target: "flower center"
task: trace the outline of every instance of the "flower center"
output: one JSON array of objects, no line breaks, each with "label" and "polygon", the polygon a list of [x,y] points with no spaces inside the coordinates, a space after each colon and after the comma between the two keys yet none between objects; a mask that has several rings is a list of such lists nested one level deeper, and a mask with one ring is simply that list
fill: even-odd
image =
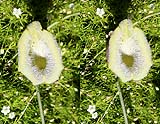
[{"label": "flower center", "polygon": [[134,57],[131,55],[122,54],[122,58],[123,64],[124,62],[127,67],[132,67],[134,63]]},{"label": "flower center", "polygon": [[34,66],[38,67],[39,70],[44,70],[46,67],[47,62],[46,58],[41,56],[35,55],[34,55],[33,59],[34,57],[33,61],[32,61]]}]

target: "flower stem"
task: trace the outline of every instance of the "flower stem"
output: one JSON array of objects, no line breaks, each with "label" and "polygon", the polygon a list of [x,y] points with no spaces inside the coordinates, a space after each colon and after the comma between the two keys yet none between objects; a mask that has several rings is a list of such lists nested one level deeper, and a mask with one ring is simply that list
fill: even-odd
[{"label": "flower stem", "polygon": [[38,85],[36,86],[37,96],[38,101],[40,112],[40,113],[42,124],[45,124],[44,115],[41,101],[39,89]]},{"label": "flower stem", "polygon": [[128,124],[128,121],[126,112],[124,103],[122,94],[119,82],[119,79],[117,82],[117,86],[119,94],[121,104],[124,117],[125,121],[125,124]]}]

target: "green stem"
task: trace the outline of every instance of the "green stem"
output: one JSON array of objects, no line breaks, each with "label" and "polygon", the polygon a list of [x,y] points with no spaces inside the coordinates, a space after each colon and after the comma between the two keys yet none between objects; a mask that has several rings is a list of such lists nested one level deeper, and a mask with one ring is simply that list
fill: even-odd
[{"label": "green stem", "polygon": [[17,124],[19,123],[19,121],[22,117],[30,104],[33,98],[35,97],[36,93],[37,92],[35,92],[28,102],[24,110],[22,111],[20,116],[19,116],[18,120],[15,120],[14,124],[16,123]]},{"label": "green stem", "polygon": [[109,105],[104,114],[101,118],[99,118],[96,124],[98,124],[98,122],[102,122],[103,119],[107,113],[108,113],[109,109],[113,103],[115,99],[119,93],[118,91],[115,96],[113,98]]},{"label": "green stem", "polygon": [[128,121],[126,112],[124,103],[122,94],[119,82],[119,79],[117,82],[117,86],[119,94],[121,104],[122,108],[125,121],[125,124],[128,124]]},{"label": "green stem", "polygon": [[36,86],[37,93],[37,97],[40,111],[40,113],[42,124],[45,124],[44,115],[42,105],[40,95],[39,88],[40,87]]},{"label": "green stem", "polygon": [[[75,13],[70,15],[69,15],[63,18],[62,21],[70,18],[71,17],[76,16],[81,14],[79,13]],[[49,26],[48,25],[47,30],[49,30],[60,22],[59,20],[59,22],[55,22]]]},{"label": "green stem", "polygon": [[145,20],[154,16],[159,15],[160,15],[160,12],[156,12],[156,13],[151,14],[141,19],[133,24],[134,26],[138,24],[139,23],[140,23]]}]

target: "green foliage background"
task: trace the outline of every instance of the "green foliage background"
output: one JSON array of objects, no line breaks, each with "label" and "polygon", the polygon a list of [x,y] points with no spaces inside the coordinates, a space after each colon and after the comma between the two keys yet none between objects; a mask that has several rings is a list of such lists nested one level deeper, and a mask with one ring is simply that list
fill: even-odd
[{"label": "green foliage background", "polygon": [[[64,68],[59,81],[54,83],[51,85],[41,85],[40,87],[43,107],[45,111],[45,116],[46,124],[113,124],[123,124],[124,122],[123,115],[119,99],[117,95],[117,89],[114,74],[108,69],[106,55],[106,48],[108,45],[109,38],[106,38],[106,34],[115,29],[121,20],[128,18],[132,20],[136,25],[144,31],[152,50],[153,65],[147,77],[140,81],[134,82],[121,83],[124,100],[128,114],[128,119],[131,124],[147,124],[160,123],[160,91],[155,89],[160,88],[159,82],[160,76],[160,41],[160,14],[149,17],[151,14],[160,12],[159,8],[160,4],[159,0],[92,0],[31,0],[0,0],[0,50],[4,49],[4,54],[0,54],[0,110],[4,106],[10,106],[12,111],[16,113],[16,117],[12,120],[0,113],[0,124],[41,124],[39,113],[38,103],[35,94],[35,88],[30,81],[26,78],[18,71],[17,54],[17,43],[22,33],[28,24],[35,20],[40,21],[44,29],[46,29],[52,24],[56,24],[48,30],[56,37],[58,43],[62,50]],[[98,118],[92,119],[90,114],[87,111],[89,105],[96,105],[96,110],[98,113]],[[23,12],[19,19],[13,15],[13,8],[20,8]],[[96,8],[104,8],[105,14],[102,19],[96,14]],[[75,13],[77,14],[66,19],[62,19],[67,16]],[[69,4],[74,3],[74,8],[70,10],[69,5]],[[26,106],[27,108],[22,117],[20,118],[21,113],[25,108]],[[102,119],[101,118],[107,109],[106,116]],[[33,99],[30,98],[34,95]]]}]

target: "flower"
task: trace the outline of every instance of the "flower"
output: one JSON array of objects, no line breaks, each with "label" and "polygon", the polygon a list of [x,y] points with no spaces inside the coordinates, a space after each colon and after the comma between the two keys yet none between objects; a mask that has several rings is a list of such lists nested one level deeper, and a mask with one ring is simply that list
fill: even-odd
[{"label": "flower", "polygon": [[24,74],[33,84],[34,85],[38,85],[43,83],[47,83],[49,84],[54,82],[59,79],[59,77],[63,68],[61,54],[60,48],[59,48],[55,38],[54,38],[52,34],[45,30],[42,30],[42,28],[39,22],[37,21],[35,21],[33,22],[27,26],[27,28],[23,33],[18,43],[18,70]]},{"label": "flower", "polygon": [[4,49],[0,49],[0,55],[3,55],[4,53]]},{"label": "flower", "polygon": [[18,8],[14,8],[13,11],[13,15],[14,15],[18,18],[20,18],[20,16],[22,13],[21,9],[20,8],[16,9]]},{"label": "flower", "polygon": [[2,114],[7,115],[10,111],[10,106],[3,106],[2,111],[1,109],[1,113],[4,113]]},{"label": "flower", "polygon": [[92,118],[95,119],[98,117],[98,113],[97,112],[93,112],[95,113],[92,113]]},{"label": "flower", "polygon": [[159,91],[159,87],[155,87],[156,91]]},{"label": "flower", "polygon": [[16,113],[12,112],[10,113],[9,114],[9,118],[11,119],[15,118],[15,114]]},{"label": "flower", "polygon": [[83,52],[83,54],[89,53],[88,52],[89,50],[85,48]]},{"label": "flower", "polygon": [[150,10],[151,9],[154,9],[155,7],[155,3],[154,5],[153,3],[149,5]]},{"label": "flower", "polygon": [[93,114],[96,110],[96,106],[94,105],[89,105],[88,109],[86,110],[91,114]]},{"label": "flower", "polygon": [[146,38],[142,30],[136,27],[133,27],[132,21],[128,19],[124,19],[115,30],[111,36],[109,43],[108,56],[108,60],[109,68],[124,82],[126,82],[132,80],[140,80],[143,78],[147,75],[152,64],[151,55],[151,50],[148,43]]},{"label": "flower", "polygon": [[98,8],[97,9],[96,14],[102,18],[105,13],[103,7],[102,9]]},{"label": "flower", "polygon": [[74,8],[74,3],[70,3],[72,4],[69,4],[69,8],[72,9]]}]

